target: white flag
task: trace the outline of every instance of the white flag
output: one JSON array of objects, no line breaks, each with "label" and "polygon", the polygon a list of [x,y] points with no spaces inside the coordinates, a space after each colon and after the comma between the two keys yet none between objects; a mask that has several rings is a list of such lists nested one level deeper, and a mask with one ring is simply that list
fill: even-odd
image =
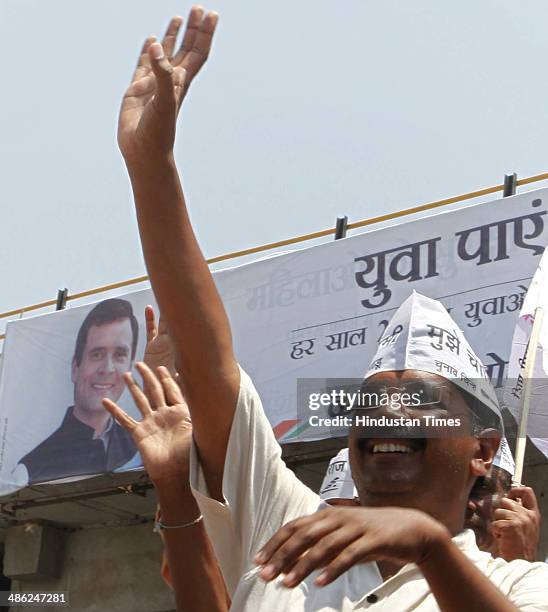
[{"label": "white flag", "polygon": [[544,312],[544,319],[540,332],[536,358],[531,384],[530,408],[527,429],[527,435],[539,450],[548,458],[548,248],[544,253],[525,297],[514,332],[508,370],[507,380],[503,394],[504,403],[519,424],[525,377],[525,358],[534,321],[534,314],[537,307],[541,307]]}]

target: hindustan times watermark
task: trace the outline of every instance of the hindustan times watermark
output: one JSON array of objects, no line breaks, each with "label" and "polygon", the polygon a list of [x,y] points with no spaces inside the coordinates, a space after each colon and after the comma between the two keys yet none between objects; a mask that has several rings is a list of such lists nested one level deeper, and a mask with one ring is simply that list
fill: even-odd
[{"label": "hindustan times watermark", "polygon": [[[477,420],[466,400],[467,395],[462,393],[457,386],[448,380],[398,380],[394,386],[365,384],[362,379],[317,379],[298,379],[298,419],[305,429],[301,439],[316,439],[328,437],[356,436],[360,437],[413,438],[456,436],[469,436],[477,425]],[[470,384],[475,382],[467,379]]]},{"label": "hindustan times watermark", "polygon": [[433,415],[424,415],[420,418],[392,417],[383,416],[377,417],[366,415],[353,414],[348,416],[322,417],[318,415],[312,415],[307,419],[311,427],[343,427],[347,428],[354,427],[362,427],[379,428],[377,427],[400,428],[402,427],[419,429],[425,427],[461,427],[462,421],[461,417],[449,418],[438,417]]}]

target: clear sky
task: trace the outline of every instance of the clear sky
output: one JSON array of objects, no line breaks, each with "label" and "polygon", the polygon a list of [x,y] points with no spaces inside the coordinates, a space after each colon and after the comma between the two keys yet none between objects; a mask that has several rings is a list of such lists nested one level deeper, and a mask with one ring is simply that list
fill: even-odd
[{"label": "clear sky", "polygon": [[[437,0],[325,2],[321,0],[218,0],[207,6],[221,15],[213,53],[183,108],[176,152],[192,217],[207,257],[332,226],[337,215],[347,214],[352,221],[502,182],[503,173],[516,171],[521,177],[548,171],[548,85],[544,85],[548,52],[548,3],[544,0],[462,0],[456,4]],[[115,139],[117,110],[143,40],[149,34],[161,35],[171,15],[188,13],[190,3],[171,0],[1,0],[2,92],[0,99],[0,251],[1,273],[0,312],[55,297],[58,288],[67,286],[72,293],[145,273],[129,185]]]}]

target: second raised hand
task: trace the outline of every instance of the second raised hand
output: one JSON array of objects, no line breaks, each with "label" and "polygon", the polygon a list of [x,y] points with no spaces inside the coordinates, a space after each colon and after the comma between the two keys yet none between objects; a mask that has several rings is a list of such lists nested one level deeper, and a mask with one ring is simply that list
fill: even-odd
[{"label": "second raised hand", "polygon": [[103,399],[103,405],[123,428],[130,433],[141,455],[145,469],[153,483],[157,486],[167,482],[180,481],[188,472],[190,447],[192,438],[192,428],[189,412],[178,385],[165,367],[158,367],[158,377],[142,362],[135,364],[143,379],[144,392],[128,372],[125,376],[125,382],[142,417],[142,421],[136,421],[114,402],[107,398]]},{"label": "second raised hand", "polygon": [[219,14],[212,12],[205,13],[202,7],[196,6],[190,12],[180,48],[175,51],[177,37],[183,21],[182,17],[174,17],[170,22],[162,43],[157,42],[155,37],[147,38],[141,51],[136,69],[131,82],[123,98],[120,114],[118,132],[118,143],[126,161],[130,163],[143,152],[161,155],[170,155],[173,148],[175,133],[175,123],[181,104],[192,81],[208,58]]}]

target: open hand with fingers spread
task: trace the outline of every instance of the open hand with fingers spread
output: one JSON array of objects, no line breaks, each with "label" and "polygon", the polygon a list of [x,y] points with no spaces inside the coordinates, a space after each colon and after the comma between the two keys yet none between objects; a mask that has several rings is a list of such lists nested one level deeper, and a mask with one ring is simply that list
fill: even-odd
[{"label": "open hand with fingers spread", "polygon": [[183,100],[193,79],[198,73],[207,59],[218,19],[217,12],[205,12],[203,8],[196,6],[190,12],[180,48],[176,50],[176,41],[183,22],[182,17],[175,17],[171,20],[161,44],[152,36],[147,38],[143,46],[131,83],[124,96],[121,107],[118,129],[118,142],[122,153],[128,164],[154,156],[171,156],[174,142],[176,119]]},{"label": "open hand with fingers spread", "polygon": [[182,482],[188,473],[190,448],[192,437],[192,427],[187,406],[178,385],[165,367],[159,367],[157,377],[148,366],[140,362],[135,365],[143,378],[143,391],[128,372],[124,378],[130,392],[143,418],[141,421],[136,421],[114,402],[108,398],[103,399],[103,405],[123,428],[130,433],[141,455],[145,469],[156,488]]}]

